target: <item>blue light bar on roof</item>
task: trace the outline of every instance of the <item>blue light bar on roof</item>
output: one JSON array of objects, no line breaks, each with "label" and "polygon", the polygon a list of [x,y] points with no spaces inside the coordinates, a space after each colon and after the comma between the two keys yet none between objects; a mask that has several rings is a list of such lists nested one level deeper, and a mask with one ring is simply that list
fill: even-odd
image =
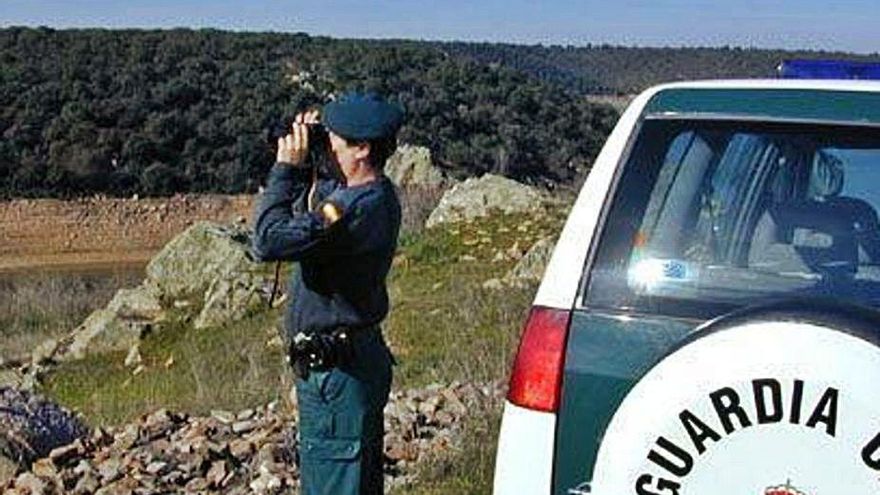
[{"label": "blue light bar on roof", "polygon": [[779,77],[789,79],[848,79],[871,80],[880,80],[880,63],[862,62],[839,60],[785,60],[777,68]]}]

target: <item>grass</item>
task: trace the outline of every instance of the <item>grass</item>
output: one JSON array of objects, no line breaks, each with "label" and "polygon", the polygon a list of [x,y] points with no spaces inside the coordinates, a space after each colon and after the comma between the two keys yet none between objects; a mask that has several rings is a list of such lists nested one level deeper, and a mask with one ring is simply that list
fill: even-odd
[{"label": "grass", "polygon": [[202,415],[213,409],[237,410],[283,398],[283,390],[289,387],[289,379],[284,371],[281,347],[270,343],[277,332],[274,325],[277,317],[274,312],[259,315],[238,324],[208,330],[193,330],[181,324],[165,328],[143,342],[140,349],[143,369],[137,371],[124,365],[125,352],[110,353],[59,366],[45,381],[43,391],[62,403],[83,413],[87,421],[94,425],[110,426],[124,423],[148,411],[164,408]]},{"label": "grass", "polygon": [[484,381],[499,377],[508,364],[522,318],[531,298],[530,290],[488,291],[481,287],[487,279],[500,277],[513,265],[512,261],[491,262],[489,253],[466,249],[461,242],[470,238],[469,231],[479,227],[462,225],[458,234],[442,231],[427,231],[423,237],[404,246],[390,283],[393,306],[386,328],[392,348],[400,363],[397,372],[397,384],[403,387],[421,386],[429,383],[450,381],[454,379]]},{"label": "grass", "polygon": [[[392,309],[385,325],[385,335],[400,364],[395,369],[395,387],[406,388],[457,381],[486,382],[506,377],[534,288],[490,290],[481,287],[486,280],[503,276],[516,262],[509,254],[524,251],[535,241],[558,231],[562,218],[548,213],[535,215],[503,215],[404,235],[389,281]],[[196,331],[181,323],[173,324],[142,341],[143,370],[136,374],[123,365],[124,353],[108,354],[58,366],[44,383],[43,391],[63,404],[83,413],[92,425],[118,425],[160,407],[197,414],[216,409],[237,410],[285,398],[291,380],[282,360],[281,347],[266,344],[275,336],[279,314],[276,309],[221,328]],[[489,493],[501,404],[488,404],[485,411],[476,411],[465,424],[467,441],[460,450],[432,460],[419,477],[419,483],[399,493]]]},{"label": "grass", "polygon": [[110,277],[92,272],[55,271],[32,274],[17,272],[3,274],[0,278],[0,336],[2,340],[0,355],[8,359],[18,359],[29,355],[31,349],[48,338],[56,338],[65,335],[83,320],[92,310],[107,303],[119,287],[137,285],[143,271],[139,265],[112,270]]}]

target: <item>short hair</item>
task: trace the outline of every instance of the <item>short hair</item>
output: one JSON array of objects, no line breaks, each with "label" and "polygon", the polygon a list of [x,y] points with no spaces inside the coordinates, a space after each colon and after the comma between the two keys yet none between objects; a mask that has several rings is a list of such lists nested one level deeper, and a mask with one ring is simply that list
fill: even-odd
[{"label": "short hair", "polygon": [[352,140],[342,137],[348,145],[368,144],[370,148],[369,159],[370,166],[377,171],[383,171],[388,159],[393,155],[397,148],[397,134],[389,136],[370,140]]}]

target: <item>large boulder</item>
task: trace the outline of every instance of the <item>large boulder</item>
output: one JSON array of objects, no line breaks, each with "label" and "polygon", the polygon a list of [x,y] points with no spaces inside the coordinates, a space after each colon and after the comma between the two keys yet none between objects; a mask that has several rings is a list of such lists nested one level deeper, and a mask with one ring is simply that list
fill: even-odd
[{"label": "large boulder", "polygon": [[493,211],[499,211],[505,213],[516,213],[533,211],[542,207],[547,200],[537,189],[497,175],[487,174],[479,178],[471,178],[456,185],[444,194],[439,204],[429,217],[426,223],[428,228],[441,224],[486,216]]},{"label": "large boulder", "polygon": [[194,326],[200,328],[220,325],[243,318],[254,311],[262,301],[262,289],[264,284],[263,269],[249,254],[249,238],[246,230],[205,222],[194,225],[169,243],[147,266],[147,281],[159,287],[164,301],[176,303],[186,301],[194,303],[192,307],[199,308],[201,313],[195,315]]},{"label": "large boulder", "polygon": [[80,359],[91,353],[125,350],[137,343],[158,322],[165,318],[165,314],[160,302],[161,294],[155,284],[145,283],[133,289],[120,289],[106,307],[95,311],[80,325],[73,332],[65,353],[54,353],[53,358]]},{"label": "large boulder", "polygon": [[119,290],[106,307],[95,311],[75,330],[59,349],[40,353],[33,361],[80,359],[88,354],[130,350],[148,333],[168,319],[168,308],[173,308],[177,317],[193,321],[196,328],[216,326],[246,317],[261,303],[264,281],[261,266],[250,258],[247,232],[237,227],[229,227],[202,221],[194,225],[167,244],[148,264],[146,280],[136,288]]},{"label": "large boulder", "polygon": [[248,233],[241,229],[208,222],[198,222],[168,243],[149,263],[146,269],[147,281],[158,287],[164,301],[192,300],[200,301],[215,279],[222,278],[228,279],[258,271],[259,265],[249,257]]},{"label": "large boulder", "polygon": [[147,320],[154,320],[162,316],[164,312],[160,302],[161,292],[156,285],[146,282],[135,288],[124,288],[117,291],[113,298],[107,306],[107,309],[123,317],[134,319]]},{"label": "large boulder", "polygon": [[99,309],[90,314],[82,324],[74,330],[71,342],[66,351],[55,355],[55,359],[83,359],[86,355],[111,351],[122,350],[129,348],[140,340],[146,328],[136,323],[132,323],[118,318],[113,312],[106,309]]},{"label": "large boulder", "polygon": [[194,321],[194,326],[198,329],[222,325],[227,322],[239,320],[256,311],[264,302],[260,289],[263,284],[263,277],[255,274],[245,272],[232,277],[218,278],[212,281],[205,294],[204,303],[201,311]]},{"label": "large boulder", "polygon": [[424,147],[403,144],[397,150],[388,160],[383,173],[399,188],[430,188],[441,189],[447,187],[451,181],[445,177],[441,171],[432,165],[430,150]]}]

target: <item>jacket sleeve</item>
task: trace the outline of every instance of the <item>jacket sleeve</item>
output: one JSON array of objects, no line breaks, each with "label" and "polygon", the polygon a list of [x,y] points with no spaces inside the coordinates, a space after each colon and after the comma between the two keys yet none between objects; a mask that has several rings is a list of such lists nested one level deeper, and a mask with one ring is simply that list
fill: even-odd
[{"label": "jacket sleeve", "polygon": [[310,176],[309,169],[277,164],[270,171],[266,187],[254,213],[254,231],[251,248],[253,254],[259,261],[273,261],[277,260],[296,261],[306,257],[319,247],[324,237],[323,221],[316,212],[294,212],[293,206],[296,201],[301,200],[308,191]]}]

